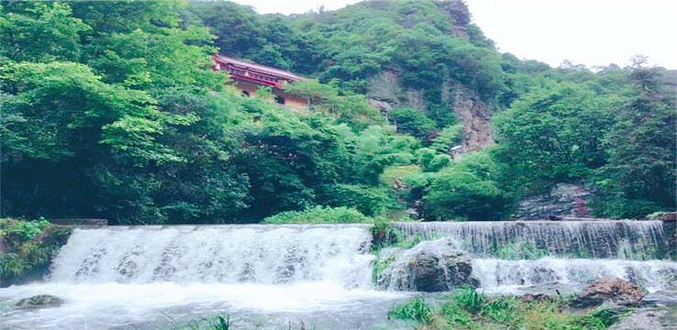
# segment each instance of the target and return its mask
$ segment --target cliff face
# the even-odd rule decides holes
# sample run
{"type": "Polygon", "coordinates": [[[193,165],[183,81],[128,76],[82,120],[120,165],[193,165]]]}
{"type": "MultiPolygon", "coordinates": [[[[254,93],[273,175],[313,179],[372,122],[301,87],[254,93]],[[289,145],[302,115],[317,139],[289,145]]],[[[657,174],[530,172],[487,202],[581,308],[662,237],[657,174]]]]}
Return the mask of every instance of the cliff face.
{"type": "MultiPolygon", "coordinates": [[[[447,76],[439,88],[441,103],[448,107],[448,111],[453,112],[458,121],[464,126],[464,138],[458,153],[464,153],[479,150],[494,143],[490,121],[491,110],[487,103],[483,101],[476,91],[450,78],[448,74],[439,72],[447,76]]],[[[401,81],[402,70],[395,68],[375,75],[368,79],[368,88],[367,95],[372,105],[386,114],[393,108],[404,107],[414,108],[424,113],[430,106],[425,97],[425,90],[406,87],[401,81]]],[[[436,1],[437,8],[449,17],[450,25],[447,32],[455,38],[469,40],[468,27],[471,21],[471,15],[465,3],[459,0],[436,1]]]]}
{"type": "MultiPolygon", "coordinates": [[[[479,150],[494,143],[490,121],[491,111],[489,106],[480,99],[479,95],[462,84],[447,82],[441,86],[442,101],[451,105],[449,111],[453,112],[458,120],[464,127],[464,138],[459,152],[462,153],[479,150]]],[[[424,112],[428,105],[421,90],[406,88],[400,83],[398,73],[393,71],[385,71],[369,79],[369,88],[367,94],[372,105],[384,113],[388,113],[391,109],[401,107],[409,107],[424,112]]]]}
{"type": "Polygon", "coordinates": [[[465,134],[462,146],[461,152],[467,152],[479,150],[494,143],[490,121],[491,112],[489,106],[481,100],[477,94],[462,85],[457,84],[452,92],[453,98],[453,110],[459,120],[463,124],[465,134]]]}

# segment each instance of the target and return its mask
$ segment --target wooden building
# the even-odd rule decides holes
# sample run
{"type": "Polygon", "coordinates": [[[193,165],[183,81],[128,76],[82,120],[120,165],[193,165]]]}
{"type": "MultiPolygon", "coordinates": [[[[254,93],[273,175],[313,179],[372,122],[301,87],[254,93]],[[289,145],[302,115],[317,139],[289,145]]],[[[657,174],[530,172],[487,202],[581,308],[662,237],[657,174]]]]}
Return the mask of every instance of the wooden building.
{"type": "Polygon", "coordinates": [[[298,81],[307,80],[305,78],[285,70],[266,66],[254,63],[247,62],[218,54],[214,56],[214,64],[213,69],[228,72],[235,87],[240,91],[243,96],[252,97],[256,95],[258,88],[264,86],[271,87],[274,101],[284,107],[294,111],[307,111],[309,102],[306,98],[296,95],[289,94],[284,91],[284,87],[288,84],[298,81]]]}

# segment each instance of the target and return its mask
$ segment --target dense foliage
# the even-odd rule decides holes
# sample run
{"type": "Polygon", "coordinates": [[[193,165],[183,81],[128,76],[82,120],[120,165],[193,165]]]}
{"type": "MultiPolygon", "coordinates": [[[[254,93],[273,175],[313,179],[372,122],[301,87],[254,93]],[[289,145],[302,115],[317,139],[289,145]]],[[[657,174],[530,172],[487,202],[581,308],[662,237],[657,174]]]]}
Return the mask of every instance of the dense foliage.
{"type": "Polygon", "coordinates": [[[344,207],[334,208],[326,208],[318,206],[304,211],[289,211],[280,213],[270,217],[265,218],[263,222],[269,224],[301,224],[324,223],[358,223],[371,222],[370,218],[365,216],[356,210],[344,207]]]}
{"type": "Polygon", "coordinates": [[[317,206],[353,209],[367,216],[403,214],[410,208],[427,220],[487,220],[508,218],[519,197],[542,191],[559,182],[586,183],[596,190],[593,212],[599,216],[638,217],[660,210],[675,210],[675,105],[674,72],[637,64],[623,69],[613,65],[595,72],[569,64],[554,69],[535,61],[522,61],[509,54],[500,54],[477,26],[470,23],[470,13],[461,1],[367,1],[336,11],[287,16],[256,14],[252,9],[229,2],[185,2],[169,0],[128,2],[5,2],[0,7],[0,124],[3,215],[33,217],[93,217],[110,219],[113,224],[257,222],[283,211],[328,210],[317,206]],[[227,75],[210,70],[212,53],[218,52],[300,72],[315,79],[289,86],[289,91],[309,98],[309,114],[292,114],[265,100],[265,90],[256,98],[245,98],[226,86],[227,75]],[[454,160],[451,149],[466,140],[467,124],[453,109],[458,95],[491,109],[497,146],[454,160]],[[369,100],[395,105],[385,117],[370,105],[369,100]]]}
{"type": "Polygon", "coordinates": [[[18,283],[23,280],[32,279],[38,279],[48,271],[49,266],[59,249],[69,237],[71,229],[67,227],[61,227],[55,226],[46,221],[25,221],[3,218],[0,222],[0,287],[18,283]]]}

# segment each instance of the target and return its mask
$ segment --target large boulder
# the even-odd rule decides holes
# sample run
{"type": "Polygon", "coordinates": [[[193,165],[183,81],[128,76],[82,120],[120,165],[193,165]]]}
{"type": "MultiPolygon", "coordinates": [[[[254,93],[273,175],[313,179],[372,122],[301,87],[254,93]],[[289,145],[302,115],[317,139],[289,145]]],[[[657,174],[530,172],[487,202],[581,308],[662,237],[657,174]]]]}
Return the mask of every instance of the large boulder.
{"type": "Polygon", "coordinates": [[[31,309],[58,307],[64,303],[63,299],[50,295],[39,295],[28,298],[23,298],[15,305],[20,308],[31,309]]]}
{"type": "Polygon", "coordinates": [[[643,289],[625,280],[617,278],[603,278],[592,283],[582,290],[572,302],[573,307],[591,307],[600,305],[604,303],[611,302],[619,305],[628,306],[638,306],[647,292],[643,289]]]}
{"type": "Polygon", "coordinates": [[[378,286],[392,290],[434,292],[448,291],[454,288],[462,286],[470,286],[475,287],[479,286],[479,281],[472,273],[472,266],[470,258],[456,248],[454,241],[448,238],[438,239],[438,240],[422,242],[408,250],[394,250],[387,256],[392,262],[377,276],[376,281],[378,286]]]}

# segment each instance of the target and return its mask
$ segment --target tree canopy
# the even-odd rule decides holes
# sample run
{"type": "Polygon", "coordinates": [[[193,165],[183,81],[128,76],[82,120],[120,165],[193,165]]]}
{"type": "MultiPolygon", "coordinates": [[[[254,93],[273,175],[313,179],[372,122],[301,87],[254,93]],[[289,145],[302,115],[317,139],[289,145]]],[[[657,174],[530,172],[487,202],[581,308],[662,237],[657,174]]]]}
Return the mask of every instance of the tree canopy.
{"type": "Polygon", "coordinates": [[[520,197],[541,191],[561,182],[579,182],[595,187],[594,213],[605,217],[639,217],[658,210],[675,210],[675,72],[642,66],[641,61],[625,69],[612,64],[595,72],[573,64],[554,68],[539,62],[499,53],[478,27],[470,23],[470,13],[461,1],[366,1],[338,10],[287,16],[256,14],[251,8],[228,2],[166,0],[115,2],[5,2],[0,5],[0,124],[3,215],[31,217],[102,217],[118,224],[259,222],[282,211],[289,215],[333,214],[329,206],[343,212],[395,217],[415,211],[426,220],[486,220],[507,218],[520,197]],[[211,56],[217,52],[297,72],[312,79],[290,85],[286,91],[309,99],[309,113],[291,113],[261,98],[244,98],[227,84],[227,74],[211,70],[211,56]],[[489,108],[497,146],[457,158],[451,148],[462,144],[468,135],[465,121],[454,112],[456,97],[460,92],[489,108]],[[396,103],[394,108],[378,111],[373,104],[396,103]],[[416,100],[407,105],[397,104],[402,99],[416,100]],[[397,84],[382,84],[392,78],[397,84]]]}

